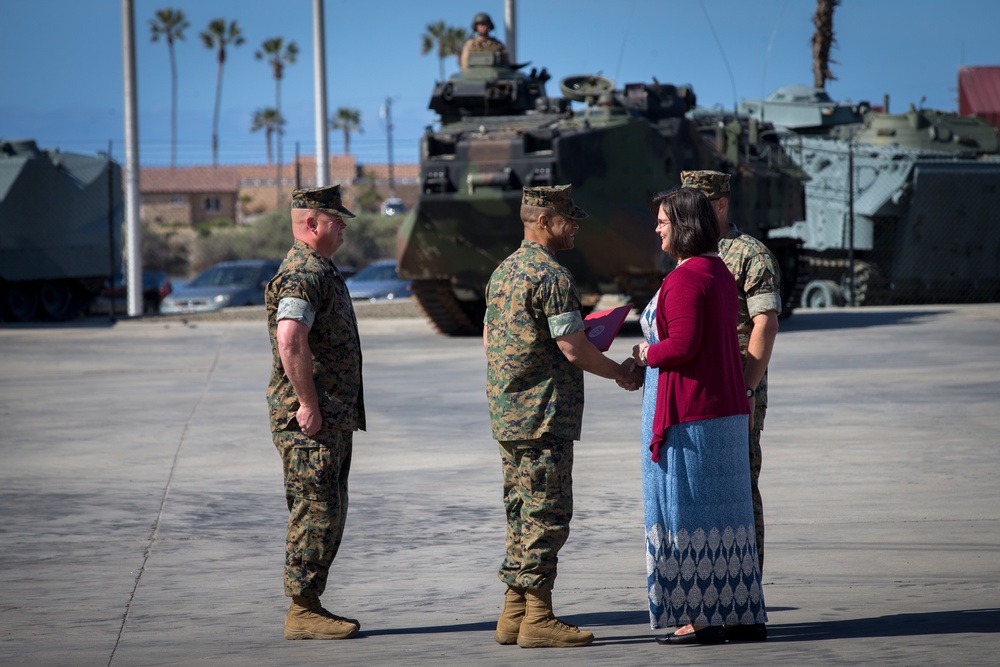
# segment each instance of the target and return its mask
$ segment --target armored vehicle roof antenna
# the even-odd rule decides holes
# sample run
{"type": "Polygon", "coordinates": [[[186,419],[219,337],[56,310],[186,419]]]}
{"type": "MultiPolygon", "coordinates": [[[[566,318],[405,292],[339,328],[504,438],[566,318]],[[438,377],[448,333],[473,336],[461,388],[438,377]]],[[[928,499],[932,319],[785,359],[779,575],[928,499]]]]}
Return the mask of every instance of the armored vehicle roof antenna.
{"type": "Polygon", "coordinates": [[[709,15],[704,5],[703,0],[699,0],[699,4],[705,16],[714,39],[719,49],[730,80],[733,94],[734,106],[734,116],[738,108],[738,100],[737,91],[733,74],[724,50],[715,30],[709,15]]]}
{"type": "Polygon", "coordinates": [[[760,99],[764,99],[765,95],[766,73],[769,60],[784,12],[787,7],[789,0],[785,0],[785,2],[780,10],[766,50],[762,74],[760,99]]]}
{"type": "Polygon", "coordinates": [[[628,19],[623,37],[622,45],[620,51],[614,79],[619,81],[620,71],[621,67],[633,17],[634,16],[635,0],[632,0],[628,19]]]}

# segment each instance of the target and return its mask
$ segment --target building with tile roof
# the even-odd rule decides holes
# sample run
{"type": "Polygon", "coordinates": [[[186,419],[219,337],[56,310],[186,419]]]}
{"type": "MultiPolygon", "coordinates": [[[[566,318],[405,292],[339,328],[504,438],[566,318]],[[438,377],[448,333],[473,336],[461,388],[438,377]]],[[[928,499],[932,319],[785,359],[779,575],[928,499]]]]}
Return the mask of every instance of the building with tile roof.
{"type": "MultiPolygon", "coordinates": [[[[286,207],[295,188],[316,186],[316,164],[314,156],[302,156],[297,161],[280,166],[262,165],[167,167],[145,167],[140,170],[141,218],[146,221],[162,223],[174,222],[191,225],[221,218],[233,220],[240,224],[249,224],[259,215],[286,207]]],[[[329,184],[341,184],[346,205],[354,210],[361,180],[371,174],[381,199],[395,194],[411,207],[415,204],[418,191],[419,164],[393,164],[393,181],[390,188],[387,164],[358,164],[352,155],[330,156],[328,175],[329,184]]]]}

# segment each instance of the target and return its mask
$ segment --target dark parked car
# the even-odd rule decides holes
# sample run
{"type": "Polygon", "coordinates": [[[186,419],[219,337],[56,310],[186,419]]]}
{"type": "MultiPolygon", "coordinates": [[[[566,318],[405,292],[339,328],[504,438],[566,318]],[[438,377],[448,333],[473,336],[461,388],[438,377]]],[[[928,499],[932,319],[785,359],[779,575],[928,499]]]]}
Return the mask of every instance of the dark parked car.
{"type": "Polygon", "coordinates": [[[396,272],[396,260],[381,260],[366,267],[345,281],[352,299],[374,301],[407,298],[411,295],[411,281],[401,279],[396,272]]]}
{"type": "MultiPolygon", "coordinates": [[[[155,314],[159,312],[162,300],[172,292],[172,284],[166,273],[161,271],[144,271],[142,275],[143,283],[143,314],[155,314]]],[[[114,309],[116,314],[126,314],[128,309],[127,298],[127,288],[124,275],[120,275],[116,281],[114,289],[114,309]]],[[[107,314],[111,313],[112,291],[106,286],[101,293],[91,304],[89,309],[91,314],[107,314]]]]}
{"type": "Polygon", "coordinates": [[[268,260],[240,260],[219,263],[209,268],[192,280],[181,287],[176,288],[161,304],[161,313],[166,314],[205,312],[215,311],[230,306],[262,305],[264,301],[264,290],[268,281],[275,275],[280,265],[280,261],[268,260]]]}

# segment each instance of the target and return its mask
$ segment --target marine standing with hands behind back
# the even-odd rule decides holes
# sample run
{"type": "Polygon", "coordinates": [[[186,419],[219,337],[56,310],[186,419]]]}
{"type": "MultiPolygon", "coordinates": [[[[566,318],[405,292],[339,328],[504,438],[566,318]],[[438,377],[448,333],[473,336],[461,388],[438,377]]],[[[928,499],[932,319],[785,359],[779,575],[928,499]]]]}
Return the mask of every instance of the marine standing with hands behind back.
{"type": "Polygon", "coordinates": [[[698,189],[708,197],[716,214],[719,225],[718,252],[736,280],[739,299],[739,312],[737,330],[743,361],[745,387],[750,403],[749,451],[751,474],[751,486],[759,568],[763,572],[765,531],[762,500],[758,483],[762,465],[762,454],[760,439],[767,407],[767,370],[778,328],[778,317],[782,307],[779,266],[774,256],[761,241],[740,231],[729,219],[730,190],[730,175],[720,172],[703,170],[681,172],[682,187],[698,189]]]}
{"type": "Polygon", "coordinates": [[[267,392],[273,441],[282,459],[285,493],[289,512],[284,573],[285,595],[293,599],[284,624],[285,639],[346,639],[359,633],[359,621],[335,615],[322,608],[319,599],[326,589],[329,571],[342,539],[348,507],[348,478],[351,462],[354,430],[365,430],[361,349],[354,310],[344,280],[330,257],[343,245],[344,218],[355,217],[341,203],[340,185],[293,191],[291,216],[294,243],[274,278],[267,284],[265,301],[273,358],[271,377],[267,392]]]}
{"type": "Polygon", "coordinates": [[[584,401],[583,370],[620,382],[627,389],[638,388],[631,358],[619,365],[599,351],[586,337],[579,298],[572,274],[555,259],[555,252],[573,248],[579,220],[588,215],[573,203],[571,185],[524,188],[520,213],[525,235],[520,247],[496,268],[487,287],[484,341],[487,357],[487,392],[493,435],[499,445],[503,475],[503,494],[507,522],[506,555],[497,575],[507,586],[503,611],[494,638],[500,644],[517,644],[524,648],[582,646],[593,642],[593,634],[560,621],[553,614],[551,596],[557,569],[557,555],[567,538],[573,510],[572,482],[573,442],[580,439],[584,401]]]}

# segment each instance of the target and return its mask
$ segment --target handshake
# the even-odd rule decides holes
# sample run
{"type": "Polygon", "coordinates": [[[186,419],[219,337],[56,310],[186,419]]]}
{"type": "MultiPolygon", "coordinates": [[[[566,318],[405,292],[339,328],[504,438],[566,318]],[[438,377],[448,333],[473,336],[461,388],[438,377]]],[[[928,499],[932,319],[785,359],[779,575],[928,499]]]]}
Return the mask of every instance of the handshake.
{"type": "Polygon", "coordinates": [[[635,359],[631,357],[620,363],[620,372],[615,379],[618,386],[628,391],[634,391],[643,386],[645,375],[645,371],[643,367],[639,366],[635,359]]]}
{"type": "Polygon", "coordinates": [[[621,363],[619,376],[615,378],[617,385],[628,391],[634,391],[642,387],[644,383],[645,373],[644,369],[646,365],[645,352],[648,347],[648,343],[643,342],[634,346],[632,356],[621,363]]]}

